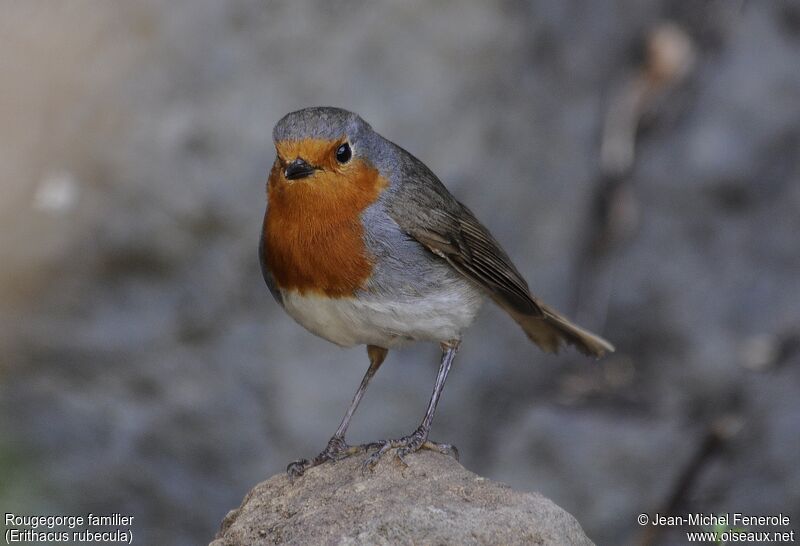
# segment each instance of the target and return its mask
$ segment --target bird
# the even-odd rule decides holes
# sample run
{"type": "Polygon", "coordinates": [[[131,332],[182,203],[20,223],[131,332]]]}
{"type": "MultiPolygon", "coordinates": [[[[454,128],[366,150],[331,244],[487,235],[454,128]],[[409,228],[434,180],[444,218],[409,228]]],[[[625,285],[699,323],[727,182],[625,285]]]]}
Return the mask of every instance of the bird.
{"type": "Polygon", "coordinates": [[[259,243],[259,260],[265,282],[274,299],[295,321],[314,334],[341,347],[366,346],[369,366],[343,418],[324,450],[312,459],[298,459],[287,466],[289,476],[296,479],[312,467],[366,452],[362,470],[370,470],[392,449],[403,465],[407,456],[423,448],[459,457],[455,446],[430,440],[429,433],[440,396],[465,331],[474,320],[484,300],[489,299],[506,311],[538,347],[554,354],[564,345],[571,345],[584,354],[597,358],[615,349],[608,341],[578,326],[532,294],[526,281],[496,239],[465,205],[459,202],[421,160],[379,134],[356,113],[333,107],[309,107],[286,114],[272,129],[276,156],[267,180],[267,203],[259,243]],[[431,397],[420,425],[405,437],[352,446],[344,440],[348,426],[370,382],[391,349],[413,342],[437,342],[443,351],[431,397]]]}

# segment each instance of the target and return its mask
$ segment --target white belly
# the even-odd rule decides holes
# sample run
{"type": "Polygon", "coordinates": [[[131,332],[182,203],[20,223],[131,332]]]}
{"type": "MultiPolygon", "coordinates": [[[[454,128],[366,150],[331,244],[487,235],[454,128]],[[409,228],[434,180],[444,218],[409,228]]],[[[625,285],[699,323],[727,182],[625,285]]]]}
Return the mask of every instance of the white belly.
{"type": "Polygon", "coordinates": [[[483,298],[478,289],[460,282],[458,286],[434,295],[409,299],[399,302],[369,297],[331,299],[316,295],[301,295],[295,292],[284,291],[282,295],[285,309],[296,321],[313,333],[341,346],[350,346],[366,344],[389,348],[405,341],[415,340],[446,341],[460,338],[462,331],[471,324],[480,307],[483,298]]]}

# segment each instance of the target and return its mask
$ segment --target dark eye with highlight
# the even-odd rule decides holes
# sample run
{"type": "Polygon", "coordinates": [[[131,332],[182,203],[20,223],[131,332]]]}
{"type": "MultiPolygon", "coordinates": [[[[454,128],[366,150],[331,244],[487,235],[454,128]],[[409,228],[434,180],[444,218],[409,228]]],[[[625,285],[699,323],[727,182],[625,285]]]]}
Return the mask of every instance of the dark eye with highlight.
{"type": "Polygon", "coordinates": [[[352,152],[349,143],[346,142],[341,145],[338,148],[335,155],[338,162],[343,164],[348,162],[352,156],[352,152]]]}

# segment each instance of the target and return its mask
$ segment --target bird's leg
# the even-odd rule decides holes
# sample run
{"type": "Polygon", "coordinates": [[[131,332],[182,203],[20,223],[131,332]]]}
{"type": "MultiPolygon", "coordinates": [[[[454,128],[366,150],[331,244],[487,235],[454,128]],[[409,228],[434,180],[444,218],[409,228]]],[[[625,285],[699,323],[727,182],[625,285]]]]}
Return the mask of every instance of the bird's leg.
{"type": "Polygon", "coordinates": [[[328,461],[336,461],[356,454],[365,451],[367,445],[349,446],[345,441],[345,435],[351,419],[359,404],[365,392],[370,381],[381,365],[388,353],[388,349],[369,345],[367,351],[370,361],[370,365],[362,380],[360,385],[354,396],[352,401],[339,426],[323,451],[311,460],[303,459],[293,462],[287,466],[287,472],[292,478],[301,476],[308,469],[328,461]]]}
{"type": "Polygon", "coordinates": [[[411,434],[400,439],[375,442],[366,446],[378,448],[378,450],[370,455],[363,464],[362,471],[370,470],[385,453],[392,449],[397,449],[397,457],[405,465],[404,456],[422,449],[428,449],[451,455],[458,459],[458,451],[454,446],[447,444],[440,444],[428,440],[428,436],[436,408],[445,382],[460,343],[459,339],[442,344],[443,353],[433,392],[425,415],[419,427],[411,434]]]}

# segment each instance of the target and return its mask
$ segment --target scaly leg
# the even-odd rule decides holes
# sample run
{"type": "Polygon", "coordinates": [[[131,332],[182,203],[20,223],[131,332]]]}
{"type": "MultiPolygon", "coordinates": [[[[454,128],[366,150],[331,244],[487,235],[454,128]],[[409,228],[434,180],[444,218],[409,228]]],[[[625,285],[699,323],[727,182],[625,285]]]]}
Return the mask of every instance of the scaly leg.
{"type": "Polygon", "coordinates": [[[412,434],[396,440],[388,440],[376,442],[366,447],[378,447],[377,451],[369,456],[362,465],[362,471],[371,470],[381,457],[391,449],[397,449],[397,457],[405,465],[404,457],[421,449],[428,449],[452,455],[458,460],[458,451],[454,446],[447,444],[439,444],[428,440],[428,436],[435,411],[449,371],[460,344],[459,339],[442,344],[443,354],[432,395],[425,415],[420,425],[412,434]]]}
{"type": "Polygon", "coordinates": [[[293,462],[287,466],[287,472],[291,478],[302,476],[307,469],[317,466],[327,461],[336,461],[366,451],[367,445],[355,446],[347,445],[344,438],[351,419],[359,404],[365,392],[370,381],[381,365],[388,353],[388,349],[369,345],[367,351],[370,361],[370,365],[361,382],[348,409],[336,431],[323,451],[311,460],[303,459],[293,462]]]}

